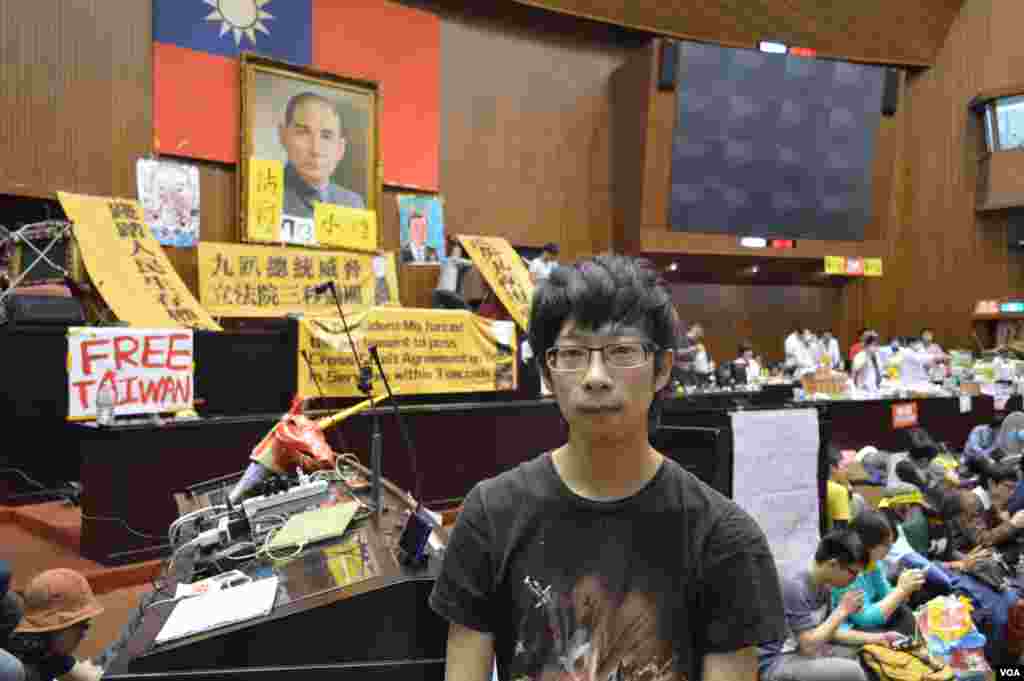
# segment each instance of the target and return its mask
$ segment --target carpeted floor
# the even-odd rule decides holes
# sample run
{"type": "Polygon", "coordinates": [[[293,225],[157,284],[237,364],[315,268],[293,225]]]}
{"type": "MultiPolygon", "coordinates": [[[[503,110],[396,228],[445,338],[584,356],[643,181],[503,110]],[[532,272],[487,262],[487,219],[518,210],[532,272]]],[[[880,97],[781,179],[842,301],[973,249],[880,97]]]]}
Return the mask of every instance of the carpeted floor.
{"type": "MultiPolygon", "coordinates": [[[[88,576],[105,610],[94,621],[88,636],[77,651],[78,657],[93,657],[116,640],[142,595],[153,588],[147,580],[137,584],[144,576],[134,580],[136,584],[128,584],[123,580],[104,579],[104,574],[110,572],[103,566],[80,556],[73,550],[36,532],[30,532],[9,515],[0,518],[0,556],[9,561],[13,570],[12,587],[22,589],[33,576],[45,570],[60,567],[74,569],[88,576]]],[[[49,513],[66,526],[69,522],[64,516],[77,513],[77,509],[59,509],[49,513]]]]}

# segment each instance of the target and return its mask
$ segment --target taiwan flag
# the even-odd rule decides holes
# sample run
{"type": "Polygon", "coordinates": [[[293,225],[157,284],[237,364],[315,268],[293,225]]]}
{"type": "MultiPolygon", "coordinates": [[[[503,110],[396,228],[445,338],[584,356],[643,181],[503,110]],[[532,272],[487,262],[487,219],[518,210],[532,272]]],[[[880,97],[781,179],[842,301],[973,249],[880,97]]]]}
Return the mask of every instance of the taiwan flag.
{"type": "Polygon", "coordinates": [[[153,0],[154,144],[158,153],[229,163],[238,163],[241,132],[239,55],[245,52],[346,77],[374,80],[381,84],[382,108],[379,131],[381,159],[385,183],[434,190],[438,187],[440,66],[440,21],[435,15],[382,0],[153,0]]]}

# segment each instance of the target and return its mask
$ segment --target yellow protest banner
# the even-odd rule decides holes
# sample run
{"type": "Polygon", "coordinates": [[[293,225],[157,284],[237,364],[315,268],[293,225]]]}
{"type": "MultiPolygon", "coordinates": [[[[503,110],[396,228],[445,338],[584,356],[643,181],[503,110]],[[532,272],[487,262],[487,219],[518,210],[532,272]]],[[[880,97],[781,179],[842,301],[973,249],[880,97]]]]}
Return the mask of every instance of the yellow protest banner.
{"type": "Polygon", "coordinates": [[[314,202],[314,218],[316,246],[363,251],[377,251],[377,217],[374,211],[318,202],[314,202]]]}
{"type": "Polygon", "coordinates": [[[199,304],[180,278],[159,244],[143,221],[143,212],[137,201],[58,192],[58,198],[67,216],[73,223],[73,231],[89,276],[107,305],[120,320],[134,327],[155,329],[188,327],[195,329],[221,330],[221,328],[199,304]]]}
{"type": "Polygon", "coordinates": [[[457,237],[485,280],[495,292],[498,298],[521,329],[525,332],[528,328],[529,313],[533,292],[533,284],[521,257],[504,238],[463,235],[457,237]]]}
{"type": "Polygon", "coordinates": [[[832,275],[846,275],[847,273],[846,258],[843,256],[825,256],[825,273],[832,275]]]}
{"type": "Polygon", "coordinates": [[[198,248],[200,298],[212,315],[230,317],[274,317],[294,313],[314,315],[336,314],[336,304],[330,292],[314,290],[319,285],[333,280],[338,300],[343,306],[366,307],[374,305],[398,304],[397,280],[394,275],[393,253],[376,256],[366,254],[336,251],[312,251],[298,248],[200,242],[198,248]]]}
{"type": "Polygon", "coordinates": [[[281,241],[281,224],[283,205],[283,187],[284,173],[282,161],[250,158],[248,168],[248,183],[246,200],[247,210],[247,236],[249,240],[267,242],[281,241]]]}
{"type": "Polygon", "coordinates": [[[879,277],[883,276],[883,262],[881,258],[864,258],[864,276],[869,277],[879,277]]]}
{"type": "MultiPolygon", "coordinates": [[[[462,310],[374,307],[346,317],[353,342],[359,352],[360,362],[374,367],[374,394],[379,395],[386,390],[370,357],[367,348],[375,345],[394,394],[430,394],[514,390],[517,383],[515,328],[512,322],[495,322],[462,310]]],[[[358,368],[340,318],[335,317],[306,317],[300,321],[298,364],[298,391],[304,396],[354,397],[363,395],[358,388],[358,368]]]]}

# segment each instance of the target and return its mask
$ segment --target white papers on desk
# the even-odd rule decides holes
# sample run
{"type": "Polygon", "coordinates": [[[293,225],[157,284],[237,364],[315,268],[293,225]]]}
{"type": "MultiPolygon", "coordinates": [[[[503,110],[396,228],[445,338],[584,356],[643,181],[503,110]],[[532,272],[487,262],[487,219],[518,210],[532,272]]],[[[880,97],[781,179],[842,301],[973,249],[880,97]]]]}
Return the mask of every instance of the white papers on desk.
{"type": "Polygon", "coordinates": [[[250,619],[267,615],[273,609],[279,578],[275,576],[233,587],[208,593],[200,597],[186,598],[177,604],[165,622],[155,640],[155,644],[160,644],[250,619]]]}
{"type": "Polygon", "coordinates": [[[818,467],[819,447],[818,412],[814,409],[737,412],[731,413],[734,445],[733,500],[751,515],[765,533],[780,575],[786,575],[804,566],[817,547],[819,531],[818,467]]]}

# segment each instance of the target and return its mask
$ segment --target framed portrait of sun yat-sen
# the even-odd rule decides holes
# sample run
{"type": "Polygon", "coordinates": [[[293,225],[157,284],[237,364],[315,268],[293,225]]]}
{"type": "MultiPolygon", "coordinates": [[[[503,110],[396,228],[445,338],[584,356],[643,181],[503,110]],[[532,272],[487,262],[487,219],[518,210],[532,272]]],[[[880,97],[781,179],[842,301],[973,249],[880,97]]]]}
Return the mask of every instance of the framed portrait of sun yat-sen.
{"type": "Polygon", "coordinates": [[[241,61],[241,135],[239,208],[241,241],[376,251],[381,184],[379,145],[380,100],[378,83],[314,71],[248,54],[241,61]]]}

